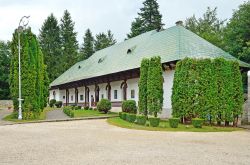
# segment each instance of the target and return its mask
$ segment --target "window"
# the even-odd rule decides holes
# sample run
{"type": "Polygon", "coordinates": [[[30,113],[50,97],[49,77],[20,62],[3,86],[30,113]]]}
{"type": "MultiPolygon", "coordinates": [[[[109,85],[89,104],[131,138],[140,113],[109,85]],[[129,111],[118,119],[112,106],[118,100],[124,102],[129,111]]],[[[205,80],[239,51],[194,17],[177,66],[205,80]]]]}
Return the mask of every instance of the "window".
{"type": "Polygon", "coordinates": [[[117,99],[117,90],[114,90],[114,99],[117,99]]]}
{"type": "Polygon", "coordinates": [[[131,98],[135,98],[135,90],[131,90],[131,98]]]}
{"type": "Polygon", "coordinates": [[[102,94],[101,96],[102,100],[104,98],[104,94],[102,94]]]}
{"type": "Polygon", "coordinates": [[[83,101],[83,95],[80,95],[80,100],[83,101]]]}
{"type": "Polygon", "coordinates": [[[73,95],[71,95],[71,101],[73,101],[73,95]]]}
{"type": "Polygon", "coordinates": [[[65,96],[63,96],[63,99],[65,99],[65,96]]]}

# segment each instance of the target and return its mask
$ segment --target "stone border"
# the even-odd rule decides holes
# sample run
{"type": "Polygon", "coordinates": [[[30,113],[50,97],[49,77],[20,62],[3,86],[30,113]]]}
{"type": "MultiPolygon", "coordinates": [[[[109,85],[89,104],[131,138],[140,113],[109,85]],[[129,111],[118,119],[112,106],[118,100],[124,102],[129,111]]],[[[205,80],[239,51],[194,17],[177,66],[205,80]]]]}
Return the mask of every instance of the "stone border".
{"type": "Polygon", "coordinates": [[[75,118],[61,119],[45,120],[30,121],[26,122],[16,122],[10,121],[8,121],[13,123],[0,124],[0,126],[12,125],[21,124],[27,124],[38,123],[53,122],[57,122],[70,121],[85,120],[101,119],[106,119],[111,118],[118,117],[118,115],[113,115],[115,116],[101,116],[97,117],[99,116],[93,117],[87,117],[75,118]]]}

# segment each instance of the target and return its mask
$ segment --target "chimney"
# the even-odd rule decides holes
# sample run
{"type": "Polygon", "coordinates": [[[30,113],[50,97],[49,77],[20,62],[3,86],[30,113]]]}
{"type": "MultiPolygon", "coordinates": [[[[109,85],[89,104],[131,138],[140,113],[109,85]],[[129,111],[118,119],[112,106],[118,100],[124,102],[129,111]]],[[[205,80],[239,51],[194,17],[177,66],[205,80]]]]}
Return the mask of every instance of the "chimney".
{"type": "Polygon", "coordinates": [[[177,27],[178,26],[183,26],[183,22],[180,20],[175,23],[177,27]]]}

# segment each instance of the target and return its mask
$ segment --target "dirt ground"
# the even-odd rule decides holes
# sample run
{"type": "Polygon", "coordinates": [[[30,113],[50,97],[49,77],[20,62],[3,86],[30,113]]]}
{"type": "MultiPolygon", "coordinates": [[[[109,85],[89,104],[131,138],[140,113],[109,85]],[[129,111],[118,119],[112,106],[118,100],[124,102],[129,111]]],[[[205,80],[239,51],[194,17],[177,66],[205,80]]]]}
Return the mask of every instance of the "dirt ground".
{"type": "Polygon", "coordinates": [[[175,164],[196,165],[207,164],[211,165],[220,164],[241,164],[250,165],[250,132],[246,131],[210,133],[174,132],[157,132],[137,130],[130,130],[109,125],[105,120],[82,120],[80,121],[57,122],[49,123],[21,124],[0,126],[0,164],[22,164],[29,165],[44,164],[48,165],[63,164],[67,165],[72,164],[107,164],[111,165],[124,164],[175,164]]]}

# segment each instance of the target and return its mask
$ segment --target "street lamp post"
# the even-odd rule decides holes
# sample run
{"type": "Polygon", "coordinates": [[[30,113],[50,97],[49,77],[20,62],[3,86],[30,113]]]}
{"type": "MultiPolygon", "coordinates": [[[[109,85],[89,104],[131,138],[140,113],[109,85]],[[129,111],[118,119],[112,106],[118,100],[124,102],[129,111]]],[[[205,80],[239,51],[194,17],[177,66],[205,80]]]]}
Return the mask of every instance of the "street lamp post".
{"type": "Polygon", "coordinates": [[[18,34],[18,54],[19,70],[19,99],[18,97],[19,104],[18,119],[21,120],[22,120],[22,106],[21,91],[21,64],[20,49],[21,49],[20,46],[20,33],[22,33],[25,28],[28,24],[28,18],[31,16],[23,16],[20,20],[19,25],[17,30],[18,34]]]}

